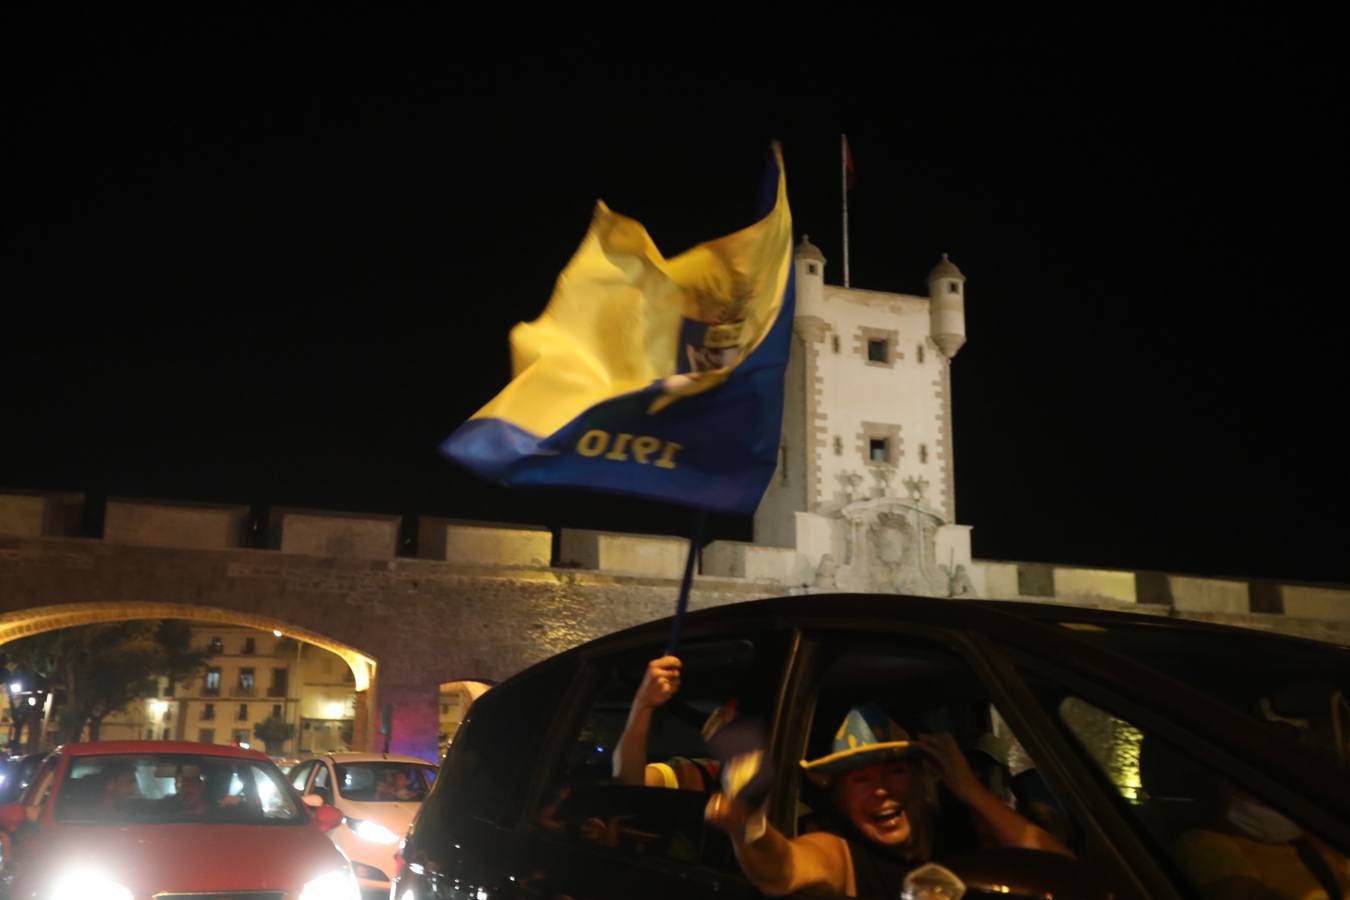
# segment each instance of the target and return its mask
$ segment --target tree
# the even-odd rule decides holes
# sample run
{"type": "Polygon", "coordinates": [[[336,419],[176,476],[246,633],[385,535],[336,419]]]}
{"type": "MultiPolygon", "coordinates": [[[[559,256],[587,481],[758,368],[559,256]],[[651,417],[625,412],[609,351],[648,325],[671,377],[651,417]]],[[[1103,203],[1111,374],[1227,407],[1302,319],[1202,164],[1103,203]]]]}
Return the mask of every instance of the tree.
{"type": "Polygon", "coordinates": [[[263,742],[268,756],[279,756],[284,750],[284,743],[295,735],[295,725],[281,718],[273,716],[255,725],[253,730],[254,736],[263,742]]]}
{"type": "Polygon", "coordinates": [[[156,694],[158,677],[167,676],[175,681],[187,679],[204,666],[209,651],[191,649],[188,624],[175,620],[151,620],[87,625],[39,634],[7,644],[10,666],[48,676],[59,711],[59,742],[77,741],[87,725],[91,741],[98,739],[103,718],[137,699],[156,694]]]}
{"type": "Polygon", "coordinates": [[[61,717],[61,733],[64,740],[77,740],[87,723],[91,742],[98,740],[103,719],[108,715],[125,707],[135,699],[156,695],[158,676],[164,672],[163,652],[155,640],[156,622],[131,622],[105,626],[90,626],[90,632],[84,635],[80,655],[73,660],[73,680],[78,686],[75,701],[66,700],[61,717]]]}
{"type": "Polygon", "coordinates": [[[212,651],[206,647],[194,649],[191,642],[191,626],[187,621],[171,619],[160,621],[154,635],[163,656],[163,674],[168,677],[170,685],[190,681],[205,671],[212,651]]]}

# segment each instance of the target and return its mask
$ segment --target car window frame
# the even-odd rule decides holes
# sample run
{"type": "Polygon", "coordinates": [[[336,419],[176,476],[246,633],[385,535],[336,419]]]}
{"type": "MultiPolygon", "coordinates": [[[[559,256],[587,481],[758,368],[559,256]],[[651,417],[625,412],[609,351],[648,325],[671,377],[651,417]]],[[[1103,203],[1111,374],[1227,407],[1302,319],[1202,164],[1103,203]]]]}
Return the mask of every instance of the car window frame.
{"type": "Polygon", "coordinates": [[[309,781],[307,792],[320,796],[319,791],[324,791],[329,795],[325,802],[331,805],[339,798],[335,789],[333,773],[327,760],[316,760],[315,767],[309,781]],[[321,772],[327,775],[328,785],[317,784],[321,772]]]}
{"type": "Polygon", "coordinates": [[[31,823],[49,823],[52,819],[52,812],[55,796],[69,758],[66,754],[55,752],[42,763],[29,786],[24,792],[19,802],[27,808],[26,817],[31,823]]]}

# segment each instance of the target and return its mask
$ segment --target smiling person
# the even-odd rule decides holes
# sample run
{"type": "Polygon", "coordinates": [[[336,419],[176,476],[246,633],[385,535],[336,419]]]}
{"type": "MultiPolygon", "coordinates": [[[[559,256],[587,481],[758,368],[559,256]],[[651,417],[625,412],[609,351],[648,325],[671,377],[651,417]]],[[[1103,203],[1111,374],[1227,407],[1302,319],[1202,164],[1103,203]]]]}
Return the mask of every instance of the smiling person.
{"type": "Polygon", "coordinates": [[[940,780],[964,804],[979,827],[998,846],[1045,850],[1071,855],[1062,843],[1012,810],[978,781],[951,735],[921,735],[915,741],[874,703],[853,706],[835,735],[831,754],[800,764],[813,782],[829,790],[837,821],[833,831],[809,832],[790,840],[764,821],[763,810],[751,812],[739,801],[719,793],[710,800],[705,814],[709,823],[729,834],[745,876],[765,895],[780,896],[818,887],[851,897],[896,897],[908,872],[932,858],[942,837],[936,826],[936,780],[940,780]]]}

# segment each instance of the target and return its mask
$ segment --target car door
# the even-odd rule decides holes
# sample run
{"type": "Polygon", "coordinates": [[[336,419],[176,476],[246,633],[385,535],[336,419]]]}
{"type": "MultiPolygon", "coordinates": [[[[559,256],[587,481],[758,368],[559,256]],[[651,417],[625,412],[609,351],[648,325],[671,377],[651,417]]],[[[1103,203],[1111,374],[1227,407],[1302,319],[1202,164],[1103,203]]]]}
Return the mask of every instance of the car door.
{"type": "Polygon", "coordinates": [[[1302,745],[1226,699],[1107,653],[1055,656],[1017,650],[1012,654],[1021,678],[1067,742],[1081,770],[1089,772],[1179,892],[1207,895],[1227,891],[1261,895],[1279,890],[1298,897],[1338,896],[1350,892],[1350,797],[1343,769],[1317,748],[1302,745]]]}

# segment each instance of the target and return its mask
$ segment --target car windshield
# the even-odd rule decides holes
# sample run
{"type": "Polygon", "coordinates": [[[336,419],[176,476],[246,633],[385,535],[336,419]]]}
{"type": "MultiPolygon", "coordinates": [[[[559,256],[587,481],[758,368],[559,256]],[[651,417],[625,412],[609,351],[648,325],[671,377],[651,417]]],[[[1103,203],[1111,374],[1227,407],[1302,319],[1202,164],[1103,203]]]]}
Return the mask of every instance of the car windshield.
{"type": "Polygon", "coordinates": [[[1141,662],[1198,689],[1314,750],[1336,758],[1342,765],[1350,763],[1350,754],[1342,736],[1350,730],[1350,648],[1292,640],[1257,632],[1239,633],[1170,628],[1148,624],[1108,625],[1070,620],[1060,623],[1083,638],[1141,662]]]}
{"type": "Polygon", "coordinates": [[[200,822],[249,824],[298,823],[307,820],[274,764],[247,759],[193,754],[118,754],[74,757],[59,788],[54,814],[57,821],[89,823],[177,823],[200,822]]]}
{"type": "Polygon", "coordinates": [[[429,791],[436,775],[436,768],[428,764],[408,763],[384,761],[338,763],[336,770],[341,797],[362,802],[393,802],[404,801],[421,802],[429,791]]]}

